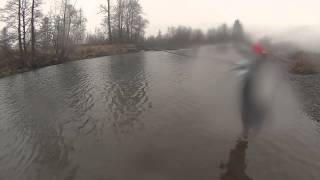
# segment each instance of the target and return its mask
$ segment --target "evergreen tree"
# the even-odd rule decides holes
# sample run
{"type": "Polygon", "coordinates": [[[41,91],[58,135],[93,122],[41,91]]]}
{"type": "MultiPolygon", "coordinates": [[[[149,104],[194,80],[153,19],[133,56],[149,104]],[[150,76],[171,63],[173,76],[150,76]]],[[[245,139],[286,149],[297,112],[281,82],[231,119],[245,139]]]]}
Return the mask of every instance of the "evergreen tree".
{"type": "Polygon", "coordinates": [[[233,40],[236,41],[242,41],[246,38],[243,37],[245,37],[243,27],[240,21],[238,20],[237,19],[234,23],[233,27],[232,36],[233,40]]]}

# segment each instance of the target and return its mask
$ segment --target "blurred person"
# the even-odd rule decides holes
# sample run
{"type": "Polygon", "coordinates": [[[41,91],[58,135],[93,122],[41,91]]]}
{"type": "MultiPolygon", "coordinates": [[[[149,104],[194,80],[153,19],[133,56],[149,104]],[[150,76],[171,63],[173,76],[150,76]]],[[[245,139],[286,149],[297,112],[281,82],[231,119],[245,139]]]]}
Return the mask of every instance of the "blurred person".
{"type": "Polygon", "coordinates": [[[257,42],[253,44],[251,48],[252,48],[252,50],[254,53],[256,57],[260,59],[260,58],[265,59],[267,56],[267,52],[265,48],[264,48],[260,42],[257,42]]]}
{"type": "Polygon", "coordinates": [[[247,138],[250,129],[254,128],[257,129],[261,128],[267,112],[267,108],[263,102],[259,101],[256,90],[258,86],[257,79],[258,72],[260,71],[267,58],[267,52],[265,48],[261,45],[262,44],[258,42],[253,44],[251,48],[254,54],[254,60],[248,65],[246,74],[244,76],[241,92],[241,115],[243,126],[243,138],[247,138]]]}

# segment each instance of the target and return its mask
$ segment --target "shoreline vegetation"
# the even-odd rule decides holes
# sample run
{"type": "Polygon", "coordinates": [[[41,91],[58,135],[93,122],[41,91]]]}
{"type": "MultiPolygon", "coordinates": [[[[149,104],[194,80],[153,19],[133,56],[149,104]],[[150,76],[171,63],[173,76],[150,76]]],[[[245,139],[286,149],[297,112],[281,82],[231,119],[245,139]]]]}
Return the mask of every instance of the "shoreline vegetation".
{"type": "Polygon", "coordinates": [[[54,54],[49,52],[38,54],[37,63],[30,66],[25,66],[21,65],[19,59],[11,58],[6,61],[0,57],[1,62],[0,63],[0,78],[1,78],[17,74],[31,71],[39,69],[45,67],[54,65],[63,64],[69,62],[81,60],[114,55],[125,54],[137,52],[142,51],[141,47],[131,44],[95,44],[97,45],[89,44],[78,45],[78,46],[74,48],[73,52],[66,58],[62,60],[57,59],[54,54]]]}
{"type": "Polygon", "coordinates": [[[106,0],[96,12],[103,17],[100,27],[94,32],[87,32],[87,21],[83,9],[76,6],[77,1],[69,0],[55,1],[49,4],[49,9],[55,9],[45,13],[43,0],[5,0],[5,5],[0,8],[0,23],[5,25],[0,31],[0,75],[1,77],[31,70],[51,65],[58,64],[74,60],[89,58],[108,55],[125,53],[137,51],[137,44],[141,44],[145,38],[145,30],[149,22],[144,16],[143,8],[138,0],[116,0],[118,1],[106,0]]]}
{"type": "MultiPolygon", "coordinates": [[[[237,46],[239,43],[231,41],[227,42],[211,43],[194,43],[188,46],[187,45],[177,44],[171,45],[170,42],[163,43],[163,41],[159,44],[154,41],[148,41],[140,45],[126,43],[118,44],[85,44],[74,46],[66,58],[62,60],[57,58],[53,51],[45,51],[47,52],[37,53],[36,63],[29,66],[22,64],[20,59],[15,57],[17,53],[12,50],[5,52],[0,50],[0,78],[35,70],[45,67],[75,61],[100,57],[124,54],[134,53],[142,51],[152,51],[175,50],[197,46],[216,45],[227,43],[234,43],[236,49],[245,56],[250,56],[251,54],[249,46],[242,48],[237,46]]],[[[285,52],[283,58],[290,61],[286,62],[288,68],[288,72],[292,74],[303,75],[307,75],[318,74],[320,71],[320,54],[300,50],[299,48],[293,47],[288,48],[289,44],[275,44],[268,42],[265,45],[270,52],[274,52],[281,51],[285,52]]],[[[276,57],[272,57],[273,59],[282,61],[276,57]]]]}
{"type": "MultiPolygon", "coordinates": [[[[155,45],[151,46],[130,44],[82,44],[74,47],[72,51],[66,59],[62,60],[58,60],[53,53],[48,52],[44,53],[38,55],[37,60],[38,58],[37,64],[33,64],[32,66],[25,66],[21,65],[19,59],[11,58],[13,59],[7,58],[7,62],[2,59],[0,52],[0,78],[31,71],[39,69],[45,67],[54,65],[63,64],[69,62],[88,59],[107,56],[118,55],[123,54],[136,53],[142,51],[153,51],[172,50],[176,50],[184,48],[189,48],[193,46],[173,46],[155,45]]],[[[307,52],[296,49],[294,51],[288,52],[285,57],[290,62],[287,62],[288,71],[292,74],[303,75],[307,75],[316,74],[320,72],[320,62],[319,64],[320,54],[315,53],[307,52]]],[[[275,45],[269,45],[270,51],[274,51],[275,48],[280,48],[275,45]]],[[[241,50],[239,51],[245,55],[250,54],[249,50],[241,50]]],[[[207,45],[213,45],[211,44],[198,44],[198,46],[207,45]]]]}

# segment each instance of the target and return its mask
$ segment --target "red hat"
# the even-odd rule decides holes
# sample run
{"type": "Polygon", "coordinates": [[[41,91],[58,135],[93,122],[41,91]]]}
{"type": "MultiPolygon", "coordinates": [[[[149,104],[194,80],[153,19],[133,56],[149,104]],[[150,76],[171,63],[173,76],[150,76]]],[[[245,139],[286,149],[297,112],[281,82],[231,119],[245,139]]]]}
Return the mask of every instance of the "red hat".
{"type": "Polygon", "coordinates": [[[266,54],[266,51],[265,50],[260,43],[256,43],[252,45],[252,49],[255,54],[258,55],[262,55],[266,54]]]}

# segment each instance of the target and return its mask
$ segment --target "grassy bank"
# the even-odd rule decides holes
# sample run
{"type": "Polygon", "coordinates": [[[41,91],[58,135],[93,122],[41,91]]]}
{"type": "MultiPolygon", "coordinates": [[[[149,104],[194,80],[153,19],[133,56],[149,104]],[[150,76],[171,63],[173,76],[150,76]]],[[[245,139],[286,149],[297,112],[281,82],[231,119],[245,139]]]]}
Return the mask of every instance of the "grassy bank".
{"type": "Polygon", "coordinates": [[[320,73],[320,54],[308,52],[300,51],[296,53],[290,58],[293,60],[293,61],[290,68],[290,72],[294,74],[307,75],[320,73]]]}
{"type": "Polygon", "coordinates": [[[139,50],[136,45],[130,44],[112,44],[100,45],[87,44],[81,45],[76,46],[71,49],[67,58],[61,59],[57,59],[55,55],[53,50],[49,50],[46,52],[38,53],[36,58],[34,62],[33,62],[31,66],[23,65],[20,59],[15,58],[16,52],[10,52],[0,51],[0,78],[11,75],[20,73],[34,70],[39,68],[48,66],[52,65],[61,64],[67,62],[79,60],[92,58],[119,54],[123,54],[135,52],[138,52],[139,50]]]}

